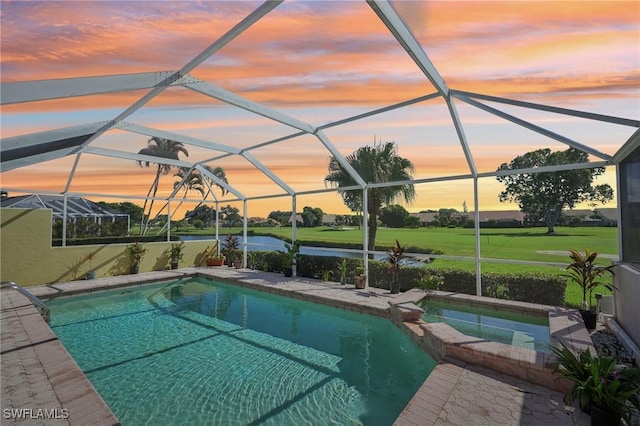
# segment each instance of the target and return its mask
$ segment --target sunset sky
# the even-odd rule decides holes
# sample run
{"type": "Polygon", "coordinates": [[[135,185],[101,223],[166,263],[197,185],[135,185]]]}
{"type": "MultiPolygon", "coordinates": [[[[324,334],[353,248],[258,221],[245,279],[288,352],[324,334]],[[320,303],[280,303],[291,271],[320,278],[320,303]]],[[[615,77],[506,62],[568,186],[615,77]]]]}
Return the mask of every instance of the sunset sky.
{"type": "MultiPolygon", "coordinates": [[[[634,1],[532,1],[401,1],[392,3],[450,88],[460,90],[633,119],[640,117],[640,2],[634,1]]],[[[191,72],[193,76],[261,104],[317,126],[435,92],[434,88],[365,1],[286,1],[191,72]]],[[[259,2],[231,1],[1,1],[1,79],[6,82],[174,70],[179,69],[259,6],[259,2]]],[[[325,130],[328,139],[344,156],[375,140],[397,142],[399,154],[414,162],[416,179],[466,174],[470,172],[444,100],[438,98],[325,130]]],[[[125,120],[130,122],[244,149],[298,131],[180,87],[171,87],[125,120]]],[[[1,138],[112,119],[145,94],[147,90],[2,106],[1,138]]],[[[478,171],[488,172],[524,153],[541,147],[564,151],[567,146],[455,100],[478,171]]],[[[307,135],[250,151],[254,156],[297,191],[323,189],[330,154],[315,137],[307,135]]],[[[70,191],[145,196],[154,176],[154,169],[139,168],[133,161],[83,154],[70,191]]],[[[634,128],[491,103],[495,107],[613,156],[633,132],[634,128]]],[[[220,154],[189,145],[187,161],[211,160],[207,164],[223,167],[231,184],[249,198],[284,192],[240,156],[219,158],[220,154]]],[[[49,191],[63,191],[76,156],[72,156],[1,173],[1,187],[49,191]]],[[[473,184],[472,180],[417,184],[417,200],[407,208],[410,212],[447,207],[461,209],[464,201],[473,209],[473,184]]],[[[148,137],[115,129],[98,138],[91,145],[134,153],[145,147],[148,137]]],[[[348,213],[337,193],[299,196],[297,206],[321,207],[326,213],[348,213]]],[[[503,188],[493,177],[480,180],[480,210],[511,209],[516,207],[498,202],[497,193],[503,188]]],[[[274,198],[249,202],[249,216],[266,216],[271,210],[291,210],[290,198],[274,198]]],[[[615,188],[615,168],[610,168],[596,183],[608,183],[615,188]]],[[[170,193],[174,179],[171,174],[163,179],[161,194],[170,193]]]]}

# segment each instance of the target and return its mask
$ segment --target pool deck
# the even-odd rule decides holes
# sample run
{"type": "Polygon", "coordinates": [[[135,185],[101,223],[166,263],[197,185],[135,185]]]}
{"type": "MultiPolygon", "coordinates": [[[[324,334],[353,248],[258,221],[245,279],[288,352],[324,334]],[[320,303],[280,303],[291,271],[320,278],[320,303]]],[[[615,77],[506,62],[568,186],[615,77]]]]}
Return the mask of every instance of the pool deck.
{"type": "MultiPolygon", "coordinates": [[[[30,302],[16,291],[4,289],[1,298],[1,400],[3,411],[2,425],[118,425],[119,422],[30,302]],[[26,409],[15,411],[13,419],[5,409],[26,409]],[[46,414],[58,419],[45,419],[46,414]],[[15,414],[22,414],[22,419],[15,418],[15,414]]],[[[394,425],[588,425],[590,418],[572,407],[564,407],[561,392],[475,364],[444,356],[396,421],[394,425]]],[[[353,286],[302,278],[286,278],[279,274],[221,267],[217,268],[193,268],[87,280],[27,288],[30,292],[44,300],[55,297],[180,278],[197,274],[270,292],[378,316],[389,317],[390,303],[401,302],[402,295],[392,295],[386,290],[372,288],[358,291],[353,286]]]]}

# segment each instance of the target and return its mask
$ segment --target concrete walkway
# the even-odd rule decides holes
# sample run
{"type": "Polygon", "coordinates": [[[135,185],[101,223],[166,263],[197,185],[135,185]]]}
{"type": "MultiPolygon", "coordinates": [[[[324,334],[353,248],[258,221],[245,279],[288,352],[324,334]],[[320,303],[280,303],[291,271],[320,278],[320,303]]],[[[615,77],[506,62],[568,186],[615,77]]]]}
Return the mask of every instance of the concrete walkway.
{"type": "MultiPolygon", "coordinates": [[[[35,419],[2,418],[2,425],[29,425],[33,424],[56,425],[101,425],[120,424],[37,312],[25,297],[11,290],[2,290],[2,409],[31,409],[20,413],[32,416],[45,409],[63,418],[47,420],[42,417],[35,419]]],[[[559,392],[480,367],[445,358],[436,367],[397,420],[395,425],[589,425],[589,417],[564,406],[559,392]]],[[[191,268],[174,271],[164,271],[28,288],[32,293],[44,300],[54,297],[173,279],[197,274],[249,287],[377,316],[389,317],[389,302],[395,297],[385,290],[377,289],[358,290],[353,287],[301,278],[286,278],[279,274],[228,268],[191,268]]]]}

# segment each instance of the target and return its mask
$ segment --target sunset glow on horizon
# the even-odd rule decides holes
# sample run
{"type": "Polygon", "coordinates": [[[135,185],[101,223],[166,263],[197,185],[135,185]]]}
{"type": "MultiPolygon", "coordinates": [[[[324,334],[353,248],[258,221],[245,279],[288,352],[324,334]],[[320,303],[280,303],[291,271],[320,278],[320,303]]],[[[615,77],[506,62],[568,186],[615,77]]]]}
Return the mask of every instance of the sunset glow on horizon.
{"type": "MultiPolygon", "coordinates": [[[[435,1],[398,1],[392,3],[446,83],[452,89],[637,120],[640,115],[640,4],[636,1],[435,1]]],[[[436,92],[433,86],[365,1],[285,1],[193,70],[189,75],[317,127],[436,92]]],[[[261,4],[255,1],[1,1],[1,82],[27,81],[178,70],[261,4]]],[[[396,141],[399,154],[414,162],[416,180],[471,173],[445,101],[437,98],[323,130],[330,142],[345,156],[374,141],[396,141]]],[[[170,87],[124,121],[242,149],[297,133],[296,129],[223,103],[183,87],[170,87]]],[[[5,138],[112,119],[147,93],[148,89],[2,106],[1,137],[5,138]]],[[[566,150],[568,146],[457,100],[454,100],[478,172],[490,172],[519,155],[537,149],[566,150]]],[[[251,154],[297,192],[324,190],[330,153],[314,135],[305,135],[250,150],[251,154]]],[[[82,154],[69,192],[118,195],[141,204],[154,177],[155,168],[142,168],[129,160],[82,154]]],[[[637,129],[484,101],[488,105],[612,156],[637,129]]],[[[246,197],[282,194],[284,190],[243,158],[188,145],[186,161],[204,161],[224,169],[230,184],[246,197]]],[[[57,192],[64,192],[76,155],[2,172],[0,187],[57,192]]],[[[411,212],[442,208],[462,209],[463,201],[473,210],[473,181],[469,179],[416,185],[417,201],[406,208],[411,212]]],[[[114,129],[97,138],[90,146],[134,153],[145,147],[149,136],[114,129]]],[[[349,214],[336,192],[298,196],[297,209],[320,206],[326,213],[349,214]]],[[[480,182],[479,210],[518,209],[515,205],[499,203],[497,195],[503,186],[493,178],[482,178],[480,182]]],[[[291,210],[291,198],[283,197],[249,201],[248,216],[265,216],[272,210],[291,210]]],[[[170,195],[175,179],[172,173],[162,178],[159,196],[170,195]]],[[[595,181],[616,187],[614,167],[595,181]]],[[[198,193],[188,194],[192,201],[182,206],[178,215],[196,204],[198,193]]],[[[222,207],[236,197],[226,196],[221,199],[222,207]]],[[[115,198],[90,196],[95,200],[115,198]]]]}

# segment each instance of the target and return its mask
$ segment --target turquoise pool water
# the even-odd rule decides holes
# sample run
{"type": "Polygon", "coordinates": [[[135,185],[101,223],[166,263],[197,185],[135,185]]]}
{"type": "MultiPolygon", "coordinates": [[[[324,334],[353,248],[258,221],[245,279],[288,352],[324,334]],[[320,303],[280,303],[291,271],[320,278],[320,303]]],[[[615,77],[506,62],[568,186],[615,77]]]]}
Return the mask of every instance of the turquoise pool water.
{"type": "Polygon", "coordinates": [[[200,279],[180,283],[164,283],[54,300],[46,304],[52,309],[52,328],[123,425],[242,425],[246,424],[307,425],[350,424],[391,425],[436,364],[388,320],[200,279]]]}
{"type": "Polygon", "coordinates": [[[549,342],[549,327],[547,318],[508,312],[501,312],[496,310],[430,300],[423,303],[422,308],[426,311],[422,318],[428,322],[445,322],[463,334],[520,347],[524,347],[543,352],[550,352],[548,348],[549,342]]]}

